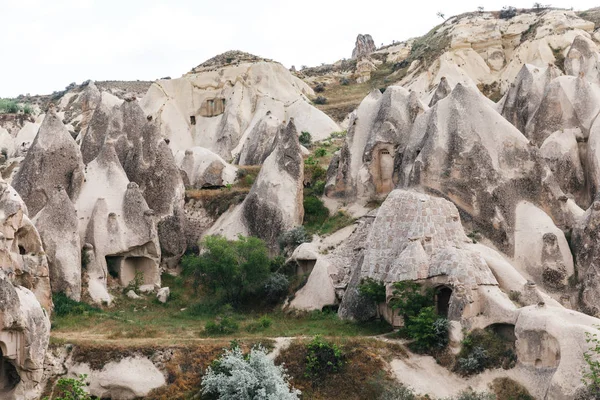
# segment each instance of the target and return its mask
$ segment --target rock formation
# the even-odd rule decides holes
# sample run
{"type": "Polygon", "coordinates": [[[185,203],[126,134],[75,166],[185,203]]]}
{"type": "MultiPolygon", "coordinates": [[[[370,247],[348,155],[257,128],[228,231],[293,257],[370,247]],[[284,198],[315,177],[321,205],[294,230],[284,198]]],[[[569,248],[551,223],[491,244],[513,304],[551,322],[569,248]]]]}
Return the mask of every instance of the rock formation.
{"type": "Polygon", "coordinates": [[[313,96],[314,92],[308,85],[294,76],[284,67],[277,63],[260,60],[254,57],[241,57],[235,53],[226,57],[218,56],[208,61],[181,78],[157,81],[140,103],[147,114],[159,124],[162,137],[167,138],[171,149],[176,152],[198,146],[211,150],[227,161],[234,159],[242,150],[242,145],[264,147],[262,156],[268,147],[261,144],[273,139],[257,133],[255,128],[267,114],[280,121],[288,121],[293,117],[299,132],[309,131],[315,141],[327,138],[332,132],[339,131],[339,127],[325,114],[311,105],[306,96],[313,96]],[[239,60],[235,64],[230,60],[239,60]]]}
{"type": "Polygon", "coordinates": [[[74,201],[77,197],[83,181],[83,165],[80,151],[77,145],[53,109],[50,109],[44,120],[34,141],[13,181],[14,188],[21,196],[25,202],[31,215],[35,216],[48,202],[55,186],[62,185],[65,189],[70,199],[74,201]]]}
{"type": "Polygon", "coordinates": [[[220,157],[209,150],[199,147],[194,147],[183,152],[180,152],[174,156],[176,164],[184,174],[183,178],[185,186],[200,189],[206,187],[216,187],[225,186],[234,182],[236,178],[237,168],[227,163],[220,157]]]}
{"type": "Polygon", "coordinates": [[[401,158],[408,140],[412,126],[417,116],[423,112],[426,107],[417,99],[415,95],[400,87],[390,86],[382,95],[379,90],[374,90],[364,99],[351,120],[346,142],[333,168],[330,172],[326,188],[326,194],[331,197],[339,197],[368,199],[389,193],[398,181],[394,178],[395,158],[401,158]]]}
{"type": "Polygon", "coordinates": [[[53,293],[61,292],[77,301],[81,300],[81,247],[78,225],[77,212],[63,187],[58,186],[50,196],[49,200],[36,216],[33,221],[40,235],[48,260],[50,279],[53,293]]]}
{"type": "Polygon", "coordinates": [[[352,52],[352,59],[358,59],[364,56],[368,55],[376,50],[376,47],[373,39],[370,34],[358,34],[356,41],[355,46],[352,52]]]}
{"type": "Polygon", "coordinates": [[[223,215],[206,234],[220,234],[233,240],[238,234],[255,236],[265,240],[271,251],[275,252],[278,247],[278,239],[281,233],[302,223],[304,213],[303,206],[303,161],[300,150],[300,146],[294,121],[292,119],[285,128],[280,129],[273,152],[266,159],[249,193],[242,203],[231,211],[223,215]]]}

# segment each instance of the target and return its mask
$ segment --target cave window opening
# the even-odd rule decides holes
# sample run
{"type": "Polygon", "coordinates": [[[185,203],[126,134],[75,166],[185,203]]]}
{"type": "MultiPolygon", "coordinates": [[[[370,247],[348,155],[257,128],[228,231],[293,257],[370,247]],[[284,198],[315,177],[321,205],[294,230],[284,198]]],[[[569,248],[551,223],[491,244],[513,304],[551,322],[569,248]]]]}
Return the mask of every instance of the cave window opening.
{"type": "Polygon", "coordinates": [[[107,268],[109,275],[113,278],[118,279],[119,277],[119,272],[121,263],[123,259],[123,257],[119,256],[106,256],[106,260],[107,268]]]}
{"type": "Polygon", "coordinates": [[[27,254],[26,250],[22,245],[18,245],[19,253],[20,255],[24,255],[27,254]]]}
{"type": "Polygon", "coordinates": [[[6,393],[11,391],[18,385],[21,380],[16,368],[8,359],[4,357],[0,349],[0,393],[6,393]]]}
{"type": "Polygon", "coordinates": [[[452,289],[446,286],[443,286],[436,289],[436,308],[438,315],[446,318],[448,317],[451,295],[452,297],[452,289]]]}
{"type": "Polygon", "coordinates": [[[196,125],[196,117],[194,116],[190,116],[190,124],[192,125],[196,125]]]}

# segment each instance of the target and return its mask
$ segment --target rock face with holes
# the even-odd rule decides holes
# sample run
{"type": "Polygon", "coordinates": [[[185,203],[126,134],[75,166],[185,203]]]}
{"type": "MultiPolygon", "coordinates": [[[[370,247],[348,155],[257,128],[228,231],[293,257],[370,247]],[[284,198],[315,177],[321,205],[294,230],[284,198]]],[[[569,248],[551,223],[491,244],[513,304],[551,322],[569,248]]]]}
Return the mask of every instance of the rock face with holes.
{"type": "Polygon", "coordinates": [[[364,99],[351,120],[347,137],[339,157],[335,159],[336,165],[331,168],[325,192],[328,197],[341,197],[368,200],[389,193],[395,186],[398,180],[394,176],[394,170],[397,162],[395,158],[401,158],[409,139],[412,126],[416,119],[426,108],[415,95],[400,87],[390,86],[382,95],[379,90],[374,90],[364,99]]]}
{"type": "Polygon", "coordinates": [[[58,186],[51,195],[49,201],[36,216],[33,221],[41,237],[44,249],[47,255],[52,286],[52,292],[57,293],[61,292],[76,301],[81,301],[81,247],[76,210],[63,187],[58,186]]]}
{"type": "Polygon", "coordinates": [[[63,185],[71,201],[76,199],[84,179],[82,157],[77,145],[53,109],[51,108],[45,118],[33,143],[13,180],[13,185],[15,189],[21,196],[27,205],[30,215],[35,216],[47,203],[56,185],[63,185]]]}
{"type": "Polygon", "coordinates": [[[246,159],[249,150],[255,146],[260,147],[260,154],[256,154],[257,160],[268,155],[268,143],[274,139],[277,130],[260,126],[270,122],[266,115],[271,115],[271,119],[286,122],[293,118],[299,131],[309,131],[315,140],[325,139],[333,132],[340,130],[336,123],[325,114],[311,105],[307,97],[315,95],[312,89],[280,64],[239,52],[229,52],[207,61],[179,79],[160,80],[153,84],[140,103],[147,114],[160,124],[161,136],[169,140],[169,145],[174,152],[183,151],[198,146],[211,150],[229,162],[243,153],[246,159]],[[273,136],[265,138],[265,132],[273,136]]]}
{"type": "MultiPolygon", "coordinates": [[[[109,110],[101,105],[95,112],[88,129],[82,140],[82,152],[87,160],[99,159],[106,146],[112,147],[106,152],[116,154],[117,159],[110,162],[113,170],[117,163],[129,182],[136,182],[148,207],[155,213],[162,254],[162,263],[168,267],[174,267],[185,250],[183,207],[184,199],[184,184],[176,162],[166,142],[161,138],[159,129],[154,121],[148,120],[135,98],[129,96],[122,104],[109,110]]],[[[101,186],[107,182],[104,177],[100,179],[101,186]]],[[[119,173],[112,178],[116,179],[123,176],[119,173]]],[[[89,209],[92,202],[86,200],[89,209]]],[[[89,161],[87,171],[93,161],[89,161]]]]}
{"type": "Polygon", "coordinates": [[[15,285],[19,285],[33,292],[41,305],[49,311],[52,307],[52,301],[47,257],[44,251],[41,238],[36,228],[29,218],[26,205],[15,190],[4,181],[0,181],[0,208],[2,216],[0,220],[0,253],[2,269],[15,285]]]}
{"type": "Polygon", "coordinates": [[[356,41],[355,46],[352,53],[352,59],[357,59],[363,56],[369,55],[376,50],[376,47],[373,39],[370,34],[358,34],[356,41]]]}
{"type": "Polygon", "coordinates": [[[121,285],[125,286],[136,277],[136,273],[141,273],[145,284],[160,284],[160,276],[159,267],[161,252],[154,211],[150,209],[137,183],[130,182],[120,163],[112,143],[108,143],[102,149],[98,157],[86,167],[86,181],[76,204],[79,220],[78,234],[85,245],[84,251],[86,263],[84,280],[87,284],[87,291],[93,302],[111,302],[107,289],[107,277],[109,273],[118,278],[121,285]]]}
{"type": "Polygon", "coordinates": [[[293,120],[279,131],[274,150],[264,163],[249,193],[242,203],[231,211],[224,214],[205,234],[220,234],[233,239],[239,234],[255,236],[265,240],[271,251],[275,252],[278,248],[278,239],[281,233],[290,229],[302,223],[304,213],[303,204],[303,161],[295,125],[293,120]]]}

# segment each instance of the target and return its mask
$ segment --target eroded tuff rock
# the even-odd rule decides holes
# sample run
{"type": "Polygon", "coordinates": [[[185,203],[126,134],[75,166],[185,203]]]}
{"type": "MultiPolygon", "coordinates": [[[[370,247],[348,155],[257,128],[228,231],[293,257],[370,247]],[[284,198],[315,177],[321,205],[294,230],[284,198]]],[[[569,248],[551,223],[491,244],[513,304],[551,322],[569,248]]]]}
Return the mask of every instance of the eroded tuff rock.
{"type": "Polygon", "coordinates": [[[206,148],[216,153],[227,161],[234,159],[241,150],[244,140],[266,114],[270,112],[273,117],[281,121],[288,121],[293,117],[299,132],[306,131],[310,132],[314,140],[326,139],[332,132],[340,130],[337,124],[321,111],[311,105],[306,96],[313,96],[314,92],[308,85],[293,75],[281,64],[245,57],[238,63],[219,63],[203,66],[178,79],[158,80],[149,90],[140,103],[147,114],[159,124],[162,137],[169,139],[169,145],[174,152],[183,151],[195,146],[206,148]]]}
{"type": "Polygon", "coordinates": [[[240,165],[261,165],[273,149],[278,130],[279,130],[282,122],[269,111],[268,111],[265,116],[258,121],[250,131],[245,139],[242,137],[242,146],[236,163],[240,165]]]}
{"type": "Polygon", "coordinates": [[[13,185],[15,189],[21,196],[25,202],[31,215],[35,216],[47,203],[56,185],[63,185],[70,199],[74,201],[77,197],[83,181],[83,164],[79,148],[53,109],[51,108],[48,112],[33,143],[13,180],[13,185]]]}
{"type": "Polygon", "coordinates": [[[446,78],[442,77],[429,103],[429,107],[433,107],[436,103],[446,97],[451,93],[452,89],[449,84],[446,78]]]}
{"type": "Polygon", "coordinates": [[[278,247],[278,239],[281,233],[302,223],[304,213],[303,206],[303,161],[295,125],[292,119],[285,128],[280,129],[273,152],[265,161],[249,193],[242,203],[230,212],[226,213],[211,227],[206,234],[220,234],[233,240],[239,234],[255,236],[265,240],[271,250],[276,251],[278,247]]]}
{"type": "Polygon", "coordinates": [[[128,181],[137,183],[147,204],[154,212],[157,218],[158,232],[162,249],[162,262],[169,267],[174,267],[185,250],[184,220],[183,216],[184,188],[183,181],[175,160],[167,144],[160,136],[160,132],[154,121],[149,120],[135,98],[127,98],[119,107],[113,107],[106,116],[107,108],[100,106],[94,115],[82,144],[82,151],[87,160],[95,158],[108,145],[114,148],[118,161],[124,171],[128,181]]]}
{"type": "Polygon", "coordinates": [[[479,93],[462,85],[457,85],[450,95],[439,102],[416,120],[402,159],[401,182],[407,186],[419,186],[429,192],[441,194],[455,203],[472,221],[479,230],[508,252],[512,252],[512,232],[514,228],[516,202],[527,200],[546,210],[559,227],[572,226],[574,221],[573,210],[578,208],[573,201],[564,196],[537,148],[531,145],[523,135],[484,101],[479,93]]]}
{"type": "Polygon", "coordinates": [[[2,262],[2,268],[13,283],[32,291],[41,305],[48,311],[52,309],[52,301],[47,257],[44,251],[39,233],[29,218],[26,205],[15,190],[4,181],[0,181],[0,209],[2,213],[0,229],[0,255],[2,262]]]}
{"type": "Polygon", "coordinates": [[[357,59],[363,56],[368,55],[376,50],[376,47],[373,39],[370,34],[358,34],[356,41],[355,46],[352,53],[352,59],[357,59]]]}
{"type": "Polygon", "coordinates": [[[328,197],[338,197],[368,199],[389,193],[398,181],[394,178],[395,158],[401,158],[409,138],[412,126],[418,115],[422,113],[426,108],[415,96],[402,87],[390,86],[382,95],[379,90],[372,91],[362,102],[351,121],[346,141],[336,162],[338,166],[333,166],[328,173],[328,180],[325,192],[328,197]]]}
{"type": "Polygon", "coordinates": [[[141,272],[145,284],[160,284],[159,266],[161,253],[154,213],[148,206],[138,185],[134,182],[130,182],[120,163],[114,147],[110,141],[102,149],[100,155],[86,166],[86,179],[75,207],[78,211],[80,243],[85,243],[84,257],[87,261],[84,279],[87,284],[88,293],[93,301],[98,302],[104,301],[111,302],[107,289],[107,279],[109,268],[118,276],[120,284],[126,286],[135,276],[135,272],[141,272]]]}
{"type": "Polygon", "coordinates": [[[78,225],[77,212],[63,187],[58,186],[47,203],[34,218],[33,223],[39,232],[48,261],[52,291],[56,293],[61,292],[77,301],[81,300],[81,247],[78,225]]]}
{"type": "Polygon", "coordinates": [[[194,147],[174,155],[176,164],[184,174],[183,178],[185,186],[200,189],[206,187],[216,187],[225,186],[234,182],[236,178],[237,168],[225,162],[221,157],[207,149],[199,147],[194,147]]]}
{"type": "Polygon", "coordinates": [[[568,75],[577,76],[581,76],[593,83],[600,84],[600,56],[597,45],[590,39],[580,35],[575,38],[567,54],[564,62],[565,66],[565,71],[568,75]]]}
{"type": "Polygon", "coordinates": [[[528,121],[534,114],[537,108],[541,102],[547,85],[555,78],[561,75],[560,70],[552,65],[545,67],[539,67],[525,63],[507,92],[503,101],[499,112],[520,131],[525,134],[528,121]]]}

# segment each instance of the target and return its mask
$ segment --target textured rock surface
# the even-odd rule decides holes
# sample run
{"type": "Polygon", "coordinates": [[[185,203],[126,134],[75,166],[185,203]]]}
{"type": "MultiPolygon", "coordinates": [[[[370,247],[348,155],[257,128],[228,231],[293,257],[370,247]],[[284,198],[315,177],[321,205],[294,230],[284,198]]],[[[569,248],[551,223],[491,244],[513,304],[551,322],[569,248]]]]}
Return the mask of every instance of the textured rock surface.
{"type": "MultiPolygon", "coordinates": [[[[241,150],[246,137],[250,139],[251,144],[256,140],[250,134],[259,122],[269,113],[279,121],[288,121],[293,117],[299,132],[304,131],[310,132],[314,140],[324,139],[340,128],[328,116],[311,105],[306,96],[315,94],[309,86],[291,74],[286,68],[279,64],[246,57],[235,63],[225,62],[228,57],[223,58],[215,57],[215,62],[198,68],[179,79],[163,80],[158,81],[151,87],[141,103],[146,113],[159,123],[162,137],[169,139],[169,145],[174,152],[182,151],[198,145],[214,152],[227,161],[234,159],[241,150]]],[[[269,142],[261,138],[260,142],[269,142]]]]}
{"type": "Polygon", "coordinates": [[[512,234],[514,227],[516,202],[525,199],[546,210],[559,227],[572,226],[575,218],[570,209],[578,207],[563,194],[537,148],[530,145],[524,136],[485,102],[480,94],[462,85],[457,85],[451,94],[422,115],[416,121],[402,160],[402,184],[410,186],[419,186],[430,192],[442,194],[456,204],[476,225],[477,229],[510,254],[513,245],[512,234]]]}
{"type": "Polygon", "coordinates": [[[281,129],[276,140],[275,149],[265,161],[249,193],[242,203],[232,211],[224,214],[205,234],[220,234],[233,239],[239,234],[255,236],[265,240],[272,251],[278,250],[278,239],[281,233],[302,223],[304,213],[303,206],[303,163],[296,128],[292,119],[286,127],[281,129]]]}
{"type": "Polygon", "coordinates": [[[352,58],[355,59],[368,55],[376,50],[376,47],[373,39],[370,34],[358,34],[356,41],[355,46],[352,53],[352,58]]]}
{"type": "Polygon", "coordinates": [[[199,147],[195,147],[186,150],[175,155],[175,161],[180,170],[185,174],[183,179],[185,185],[193,188],[214,187],[225,186],[234,182],[236,177],[237,168],[227,163],[220,157],[209,150],[199,147]]]}
{"type": "Polygon", "coordinates": [[[335,171],[335,181],[331,178],[333,170],[328,173],[329,177],[325,192],[330,197],[339,197],[368,199],[389,193],[395,185],[396,181],[394,176],[395,158],[401,158],[409,138],[412,126],[417,116],[423,112],[425,108],[415,95],[400,87],[391,86],[382,94],[377,90],[372,91],[362,102],[351,121],[346,141],[336,162],[335,171]]]}
{"type": "Polygon", "coordinates": [[[31,215],[35,216],[47,203],[56,185],[63,185],[70,199],[74,201],[76,199],[84,179],[82,157],[77,145],[54,111],[50,109],[41,126],[38,133],[13,181],[13,186],[26,203],[31,215]]]}
{"type": "Polygon", "coordinates": [[[57,187],[46,205],[34,218],[33,223],[39,232],[48,261],[52,291],[64,293],[71,298],[77,301],[81,300],[81,247],[76,210],[63,187],[57,187]]]}

